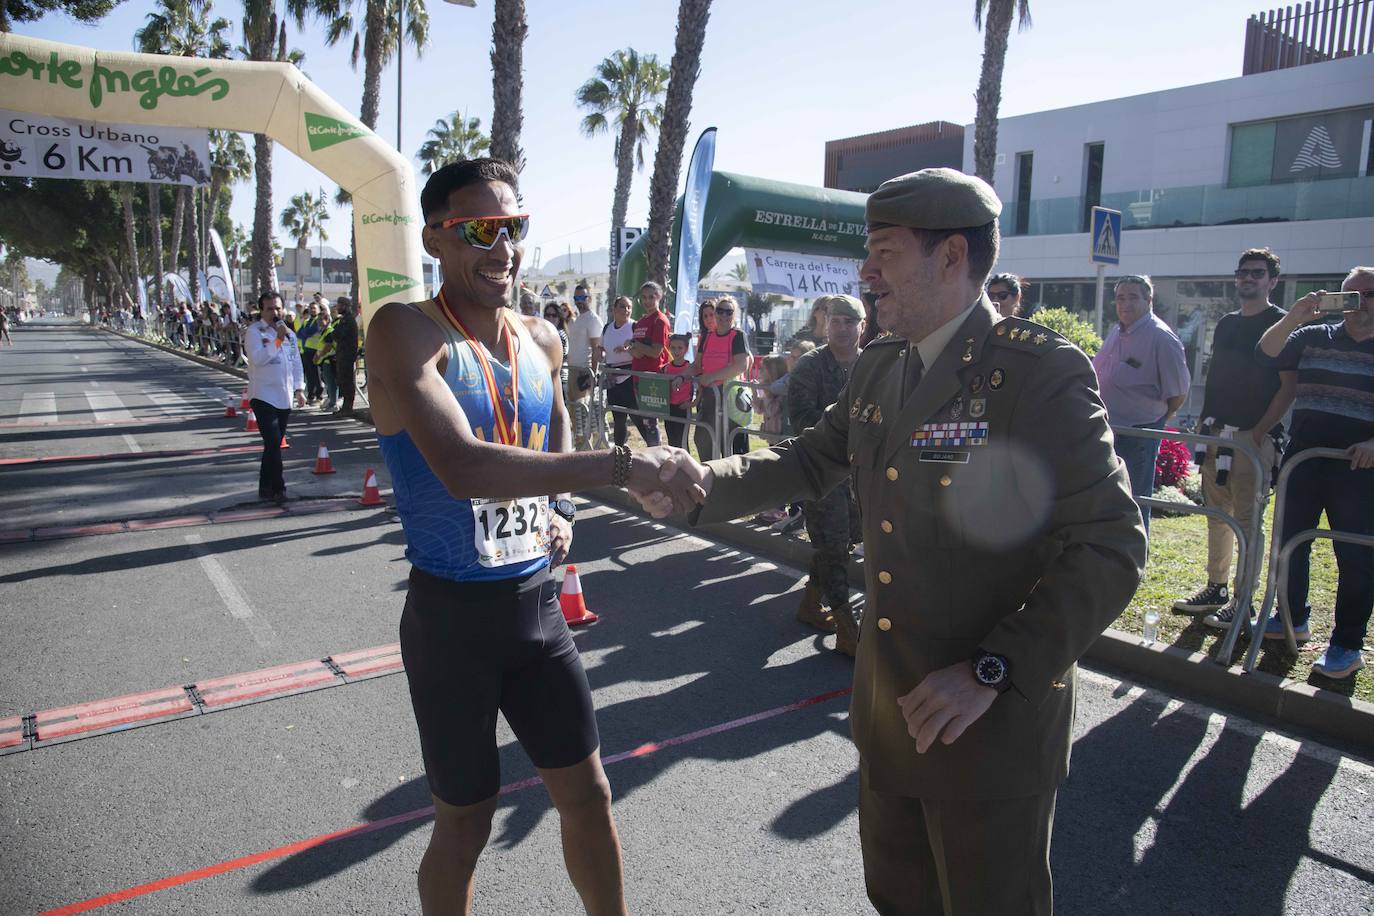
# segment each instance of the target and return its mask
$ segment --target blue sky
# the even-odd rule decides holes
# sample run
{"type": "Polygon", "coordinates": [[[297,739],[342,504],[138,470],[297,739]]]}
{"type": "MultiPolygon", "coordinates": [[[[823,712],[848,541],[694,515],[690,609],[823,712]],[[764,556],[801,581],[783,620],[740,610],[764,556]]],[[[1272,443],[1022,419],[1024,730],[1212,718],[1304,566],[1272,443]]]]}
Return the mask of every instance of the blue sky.
{"type": "MultiPolygon", "coordinates": [[[[704,126],[718,126],[717,169],[818,185],[822,183],[825,140],[935,120],[971,123],[982,48],[969,0],[715,0],[694,98],[692,139],[704,126]]],[[[672,59],[677,0],[640,0],[615,4],[585,0],[527,0],[529,31],[525,52],[523,196],[533,216],[528,261],[539,247],[544,259],[606,245],[614,177],[611,138],[584,139],[573,93],[607,54],[625,46],[672,59]]],[[[1007,116],[1240,76],[1245,17],[1267,6],[1234,0],[1160,0],[1147,4],[1081,0],[1031,0],[1033,28],[1011,35],[1000,112],[1007,116]]],[[[403,151],[413,156],[436,120],[460,109],[490,125],[492,87],[488,60],[493,0],[479,0],[473,10],[431,0],[431,44],[418,60],[409,47],[405,64],[403,151]]],[[[304,70],[324,89],[356,112],[361,98],[361,75],[349,67],[347,47],[327,48],[318,21],[291,28],[288,42],[306,53],[304,70]]],[[[20,32],[94,47],[127,48],[152,4],[129,0],[94,28],[55,15],[20,32]]],[[[294,155],[277,149],[274,202],[278,213],[293,190],[333,184],[294,155]]],[[[379,134],[393,143],[396,131],[395,63],[385,73],[379,134]]],[[[632,189],[629,223],[641,226],[646,218],[652,147],[632,189]]],[[[234,219],[252,225],[252,188],[236,187],[234,219]]],[[[347,248],[347,213],[339,210],[328,225],[331,245],[347,248]]],[[[218,0],[214,11],[234,21],[236,44],[240,6],[229,0],[218,0]]]]}

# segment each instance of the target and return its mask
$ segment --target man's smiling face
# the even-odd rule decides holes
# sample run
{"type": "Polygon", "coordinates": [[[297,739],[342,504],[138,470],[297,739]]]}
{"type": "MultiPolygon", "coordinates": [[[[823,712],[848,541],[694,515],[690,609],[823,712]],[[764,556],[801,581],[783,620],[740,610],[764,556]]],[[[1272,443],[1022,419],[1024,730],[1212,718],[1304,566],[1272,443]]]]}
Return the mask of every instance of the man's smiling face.
{"type": "Polygon", "coordinates": [[[447,229],[434,228],[444,219],[468,217],[514,216],[520,212],[514,191],[505,182],[491,181],[467,185],[450,194],[446,211],[432,215],[424,231],[425,249],[441,261],[446,291],[456,300],[472,305],[494,309],[504,307],[515,285],[523,253],[523,247],[512,243],[506,234],[500,235],[491,250],[477,249],[462,238],[457,226],[447,229]]]}

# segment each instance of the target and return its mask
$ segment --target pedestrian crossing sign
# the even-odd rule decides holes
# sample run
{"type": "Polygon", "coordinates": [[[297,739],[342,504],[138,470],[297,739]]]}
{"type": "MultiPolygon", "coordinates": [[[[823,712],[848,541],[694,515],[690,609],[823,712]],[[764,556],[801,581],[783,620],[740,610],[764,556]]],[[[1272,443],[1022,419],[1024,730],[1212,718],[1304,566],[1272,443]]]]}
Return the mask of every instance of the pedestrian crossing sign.
{"type": "Polygon", "coordinates": [[[1120,260],[1121,225],[1122,212],[1099,207],[1092,207],[1090,260],[1095,263],[1117,265],[1120,260]]]}

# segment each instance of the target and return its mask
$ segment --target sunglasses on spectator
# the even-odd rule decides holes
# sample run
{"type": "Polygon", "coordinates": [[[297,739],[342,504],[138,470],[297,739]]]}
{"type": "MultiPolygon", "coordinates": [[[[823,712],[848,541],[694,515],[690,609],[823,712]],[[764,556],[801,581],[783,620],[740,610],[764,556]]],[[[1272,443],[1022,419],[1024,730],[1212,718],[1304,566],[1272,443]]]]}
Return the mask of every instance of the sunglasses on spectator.
{"type": "Polygon", "coordinates": [[[527,235],[529,223],[529,214],[520,214],[512,216],[485,216],[448,218],[430,226],[438,230],[452,230],[471,246],[480,250],[491,250],[499,240],[501,235],[505,234],[512,245],[519,244],[527,235]]]}
{"type": "Polygon", "coordinates": [[[588,296],[584,295],[574,295],[572,299],[576,302],[580,302],[587,301],[588,296]]]}
{"type": "Polygon", "coordinates": [[[1255,268],[1253,269],[1237,269],[1234,274],[1236,279],[1261,279],[1269,275],[1268,268],[1255,268]]]}
{"type": "Polygon", "coordinates": [[[733,315],[735,311],[735,308],[725,307],[716,307],[714,310],[715,314],[720,315],[733,315]]]}
{"type": "Polygon", "coordinates": [[[1013,293],[1008,291],[994,292],[989,291],[987,295],[992,299],[999,302],[1005,301],[1013,297],[1013,293]]]}

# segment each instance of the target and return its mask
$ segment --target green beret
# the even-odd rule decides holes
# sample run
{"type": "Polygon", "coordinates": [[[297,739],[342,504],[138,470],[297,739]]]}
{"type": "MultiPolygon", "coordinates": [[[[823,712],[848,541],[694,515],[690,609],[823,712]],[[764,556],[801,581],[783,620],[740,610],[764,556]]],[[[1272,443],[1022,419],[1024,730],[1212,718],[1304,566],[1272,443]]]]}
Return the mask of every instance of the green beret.
{"type": "Polygon", "coordinates": [[[884,224],[931,230],[962,229],[985,225],[999,217],[1002,206],[992,187],[978,177],[947,168],[928,168],[888,180],[869,196],[866,205],[866,222],[871,227],[884,224]]]}

